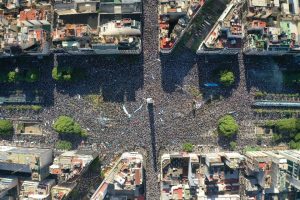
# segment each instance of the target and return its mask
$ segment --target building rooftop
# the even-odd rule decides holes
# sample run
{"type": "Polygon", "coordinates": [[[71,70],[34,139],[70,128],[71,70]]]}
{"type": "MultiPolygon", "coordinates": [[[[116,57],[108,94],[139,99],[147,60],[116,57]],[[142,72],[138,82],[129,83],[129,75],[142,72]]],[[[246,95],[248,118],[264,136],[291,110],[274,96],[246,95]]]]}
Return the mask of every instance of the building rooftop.
{"type": "Polygon", "coordinates": [[[78,184],[74,183],[63,183],[61,184],[55,185],[51,190],[51,194],[52,200],[60,200],[67,199],[70,194],[76,186],[78,184]]]}
{"type": "MultiPolygon", "coordinates": [[[[8,146],[0,146],[0,155],[4,153],[8,153],[23,154],[33,154],[41,156],[46,153],[49,152],[53,153],[52,152],[52,150],[50,149],[31,148],[20,147],[8,146]]],[[[0,159],[1,161],[1,156],[0,159]]],[[[3,160],[3,157],[2,158],[3,160]]]]}
{"type": "Polygon", "coordinates": [[[181,36],[191,19],[194,15],[200,8],[204,4],[205,0],[159,0],[159,9],[158,7],[159,15],[159,29],[160,47],[163,52],[167,52],[172,50],[181,36]]]}
{"type": "Polygon", "coordinates": [[[139,188],[143,187],[143,158],[141,154],[136,153],[132,152],[133,153],[123,153],[120,159],[117,161],[115,165],[107,176],[103,181],[91,198],[91,200],[102,199],[107,195],[117,199],[118,197],[125,196],[129,197],[136,198],[143,196],[143,194],[140,194],[139,188]]]}
{"type": "Polygon", "coordinates": [[[75,2],[74,8],[70,9],[71,8],[66,9],[62,6],[54,11],[60,16],[56,27],[52,32],[54,48],[63,48],[69,51],[88,51],[97,54],[139,54],[141,51],[141,44],[142,46],[141,37],[142,33],[141,26],[141,0],[107,1],[100,1],[100,5],[95,1],[82,1],[80,0],[75,2]],[[96,14],[92,18],[85,15],[77,15],[80,14],[87,14],[85,7],[86,3],[91,6],[93,11],[92,14],[96,14]]]}
{"type": "Polygon", "coordinates": [[[32,148],[17,147],[9,146],[0,146],[0,169],[2,170],[11,171],[12,173],[19,172],[27,173],[31,174],[32,180],[36,180],[40,181],[50,174],[48,168],[52,161],[53,151],[52,149],[32,148]]]}
{"type": "Polygon", "coordinates": [[[174,199],[174,200],[195,198],[204,200],[209,198],[220,199],[225,198],[237,199],[239,190],[239,175],[240,165],[244,159],[242,155],[236,152],[219,152],[217,153],[192,154],[183,153],[185,154],[175,153],[162,155],[161,166],[161,200],[167,200],[174,199]]]}
{"type": "Polygon", "coordinates": [[[0,179],[0,199],[3,198],[3,200],[9,191],[10,190],[18,186],[18,178],[15,176],[1,176],[0,179]]]}
{"type": "Polygon", "coordinates": [[[210,166],[220,165],[224,165],[221,159],[221,156],[217,153],[209,153],[205,155],[207,165],[210,166]]]}
{"type": "Polygon", "coordinates": [[[51,189],[55,184],[55,180],[53,179],[46,179],[44,180],[39,182],[33,181],[24,181],[21,186],[19,198],[21,199],[19,200],[26,200],[27,198],[35,200],[41,199],[45,199],[50,198],[51,189]]]}
{"type": "Polygon", "coordinates": [[[50,173],[58,176],[60,182],[64,182],[69,181],[73,182],[75,180],[81,175],[83,174],[83,173],[97,156],[96,152],[89,151],[75,150],[73,151],[68,151],[63,153],[54,159],[53,163],[50,167],[50,173]]]}
{"type": "Polygon", "coordinates": [[[229,50],[234,51],[241,49],[248,54],[259,52],[265,52],[277,54],[279,52],[297,52],[300,50],[299,41],[299,25],[297,22],[299,19],[299,5],[298,1],[281,1],[277,0],[273,1],[267,0],[234,0],[236,1],[231,1],[201,45],[198,50],[199,53],[210,50],[216,52],[224,50],[225,51],[229,50]]]}
{"type": "Polygon", "coordinates": [[[283,151],[279,151],[279,153],[280,155],[285,157],[286,159],[290,159],[294,161],[295,162],[300,164],[300,151],[296,150],[287,150],[283,151]]]}

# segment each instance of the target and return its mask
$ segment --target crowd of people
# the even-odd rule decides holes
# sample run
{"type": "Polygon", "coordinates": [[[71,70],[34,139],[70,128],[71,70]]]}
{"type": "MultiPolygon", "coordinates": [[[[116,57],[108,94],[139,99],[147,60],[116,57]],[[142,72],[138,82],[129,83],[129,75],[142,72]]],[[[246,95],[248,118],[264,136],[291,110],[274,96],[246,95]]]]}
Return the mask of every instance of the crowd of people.
{"type": "MultiPolygon", "coordinates": [[[[73,65],[88,68],[87,78],[81,81],[73,83],[60,83],[53,80],[49,75],[54,64],[52,61],[47,65],[43,62],[43,70],[49,72],[43,74],[40,82],[35,83],[35,87],[42,91],[46,104],[41,111],[22,111],[2,110],[3,117],[12,118],[24,117],[41,120],[44,133],[46,133],[44,137],[22,137],[22,140],[34,141],[46,144],[53,147],[59,136],[52,128],[54,121],[61,115],[66,115],[71,117],[87,131],[88,137],[82,141],[77,141],[82,148],[90,147],[98,151],[103,158],[103,165],[108,166],[114,157],[125,151],[142,151],[145,157],[146,187],[146,199],[159,199],[160,190],[158,181],[159,167],[159,155],[164,152],[181,151],[181,145],[185,142],[191,142],[196,145],[207,144],[218,146],[219,142],[214,133],[218,118],[233,111],[238,123],[251,119],[251,99],[246,87],[245,69],[243,61],[243,55],[239,54],[236,68],[239,78],[237,86],[233,88],[229,97],[222,100],[214,101],[199,108],[193,113],[193,107],[194,97],[184,87],[191,85],[198,88],[200,80],[204,74],[202,68],[209,66],[194,53],[183,50],[179,53],[168,56],[159,54],[157,0],[145,0],[143,17],[144,22],[143,29],[143,52],[141,56],[106,58],[99,56],[81,56],[57,55],[57,65],[62,66],[73,65]],[[89,95],[101,97],[96,107],[90,100],[89,95]],[[154,102],[152,111],[145,99],[152,98],[154,102]],[[127,58],[132,60],[128,62],[127,58]]],[[[255,139],[243,140],[243,135],[238,135],[238,144],[242,146],[256,143],[255,139]]]]}

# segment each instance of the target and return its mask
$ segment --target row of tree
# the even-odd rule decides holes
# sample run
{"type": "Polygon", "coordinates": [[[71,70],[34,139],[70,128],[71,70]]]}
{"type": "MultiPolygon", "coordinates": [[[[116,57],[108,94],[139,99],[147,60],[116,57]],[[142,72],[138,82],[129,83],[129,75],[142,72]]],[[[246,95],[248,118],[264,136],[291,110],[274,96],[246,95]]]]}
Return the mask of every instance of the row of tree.
{"type": "Polygon", "coordinates": [[[23,82],[27,82],[32,83],[38,81],[39,77],[39,74],[37,70],[34,69],[30,69],[25,72],[19,72],[18,70],[14,71],[10,71],[8,72],[2,71],[0,74],[0,82],[4,83],[8,82],[9,83],[23,82]]]}
{"type": "MultiPolygon", "coordinates": [[[[53,129],[61,135],[64,139],[60,140],[56,143],[56,147],[59,149],[70,150],[72,147],[72,143],[65,139],[77,137],[83,138],[86,137],[86,132],[85,130],[81,128],[81,126],[70,117],[66,116],[60,116],[55,122],[53,125],[53,129]]],[[[13,124],[11,120],[1,119],[0,122],[0,133],[2,138],[7,138],[12,136],[14,132],[13,124]]]]}
{"type": "Polygon", "coordinates": [[[84,78],[85,74],[85,70],[84,70],[80,68],[63,67],[59,67],[55,66],[52,70],[52,78],[57,81],[66,81],[66,82],[70,81],[74,81],[79,80],[84,78]]]}
{"type": "Polygon", "coordinates": [[[285,118],[287,119],[271,120],[267,121],[264,126],[273,130],[273,140],[275,143],[284,142],[288,142],[291,148],[296,149],[300,149],[300,119],[296,118],[285,118]]]}

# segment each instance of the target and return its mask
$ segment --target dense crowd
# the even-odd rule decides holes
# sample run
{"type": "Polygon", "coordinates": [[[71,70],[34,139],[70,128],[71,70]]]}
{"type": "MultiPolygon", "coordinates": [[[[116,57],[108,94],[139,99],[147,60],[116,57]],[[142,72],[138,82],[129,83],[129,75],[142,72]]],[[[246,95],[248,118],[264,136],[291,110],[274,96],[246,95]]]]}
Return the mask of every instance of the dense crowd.
{"type": "MultiPolygon", "coordinates": [[[[43,130],[48,134],[44,137],[36,138],[38,143],[45,143],[52,147],[59,138],[58,134],[53,131],[52,126],[55,119],[61,115],[67,115],[73,117],[88,133],[88,138],[84,141],[73,141],[83,148],[89,146],[98,151],[103,157],[103,165],[108,166],[113,158],[125,151],[141,151],[145,156],[146,164],[146,193],[147,199],[159,199],[159,186],[158,182],[159,164],[159,156],[161,152],[177,151],[181,150],[181,144],[185,142],[191,142],[197,145],[208,144],[218,146],[219,142],[213,131],[216,127],[217,121],[224,114],[234,112],[238,123],[251,119],[250,111],[251,99],[246,87],[244,63],[242,53],[238,57],[237,75],[240,79],[237,86],[233,88],[229,97],[218,101],[214,101],[199,108],[193,113],[193,106],[194,99],[192,95],[184,89],[187,85],[199,86],[200,79],[205,75],[204,62],[188,50],[172,56],[159,55],[158,46],[158,29],[157,0],[145,0],[144,7],[143,53],[132,62],[122,61],[114,59],[104,59],[100,56],[76,56],[63,55],[57,56],[57,65],[63,66],[70,65],[84,66],[89,68],[88,78],[77,84],[69,83],[57,83],[49,77],[53,63],[49,63],[48,76],[42,77],[42,81],[34,86],[44,91],[45,100],[49,105],[39,112],[27,111],[18,112],[2,110],[4,117],[26,117],[43,120],[43,130]],[[103,101],[97,109],[86,97],[92,94],[97,94],[103,96],[103,101]],[[153,98],[154,102],[153,111],[147,106],[146,98],[153,98]]],[[[238,143],[242,146],[257,142],[252,139],[243,140],[243,134],[238,139],[238,143]]],[[[23,137],[22,140],[34,141],[34,138],[23,137]]]]}

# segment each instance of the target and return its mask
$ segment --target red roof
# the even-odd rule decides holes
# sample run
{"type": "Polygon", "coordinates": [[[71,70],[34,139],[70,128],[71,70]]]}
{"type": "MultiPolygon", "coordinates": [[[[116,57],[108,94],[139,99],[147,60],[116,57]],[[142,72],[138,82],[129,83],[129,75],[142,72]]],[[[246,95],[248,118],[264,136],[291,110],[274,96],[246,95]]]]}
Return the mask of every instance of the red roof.
{"type": "Polygon", "coordinates": [[[140,185],[141,183],[141,179],[140,181],[141,177],[141,174],[139,169],[135,169],[135,185],[140,185]]]}
{"type": "Polygon", "coordinates": [[[105,182],[101,187],[100,190],[100,192],[104,193],[104,192],[107,188],[108,187],[108,183],[105,182]]]}
{"type": "Polygon", "coordinates": [[[37,18],[37,11],[34,9],[32,9],[28,11],[21,11],[20,14],[20,21],[29,20],[36,20],[37,18]]]}
{"type": "Polygon", "coordinates": [[[254,20],[252,23],[252,27],[259,27],[263,28],[267,26],[266,22],[265,22],[258,20],[254,20]]]}
{"type": "Polygon", "coordinates": [[[42,40],[42,30],[38,30],[34,31],[36,32],[36,38],[38,41],[42,40]]]}
{"type": "Polygon", "coordinates": [[[260,169],[264,169],[266,165],[266,163],[259,163],[259,167],[260,169]]]}
{"type": "Polygon", "coordinates": [[[177,188],[179,189],[175,189],[174,192],[176,194],[178,194],[177,198],[178,196],[178,200],[182,200],[183,194],[183,189],[181,188],[177,188]]]}

